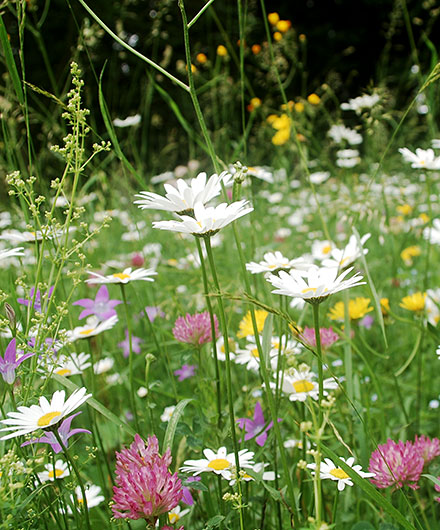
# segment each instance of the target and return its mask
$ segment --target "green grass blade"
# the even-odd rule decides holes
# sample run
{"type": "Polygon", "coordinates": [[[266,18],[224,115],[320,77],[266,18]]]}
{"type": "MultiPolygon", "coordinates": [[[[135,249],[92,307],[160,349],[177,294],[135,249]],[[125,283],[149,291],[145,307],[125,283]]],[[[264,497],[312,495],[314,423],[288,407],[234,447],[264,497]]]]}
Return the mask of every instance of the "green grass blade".
{"type": "Polygon", "coordinates": [[[323,454],[328,457],[347,474],[349,475],[351,480],[358,486],[379,506],[391,517],[408,530],[416,530],[414,526],[406,519],[402,513],[398,510],[382,495],[378,492],[374,486],[370,483],[368,479],[363,478],[355,472],[352,468],[342,461],[340,459],[332,450],[322,445],[321,448],[323,454]]]}
{"type": "Polygon", "coordinates": [[[24,105],[24,95],[20,77],[17,68],[16,64],[14,60],[12,51],[11,47],[3,20],[0,14],[0,39],[4,52],[6,64],[8,70],[19,102],[22,105],[24,105]]]}
{"type": "Polygon", "coordinates": [[[172,449],[172,446],[178,422],[183,414],[185,407],[194,399],[190,398],[182,400],[177,404],[169,422],[165,434],[163,444],[163,452],[168,448],[172,449]]]}
{"type": "MultiPolygon", "coordinates": [[[[376,289],[370,274],[365,256],[362,251],[360,258],[362,262],[368,281],[368,286],[370,290],[371,295],[373,298],[375,309],[376,315],[382,332],[385,348],[388,349],[388,343],[386,335],[383,317],[380,304],[380,300],[377,293],[376,289]]],[[[358,246],[361,248],[363,248],[361,243],[360,236],[358,232],[354,226],[353,231],[357,240],[358,246]]]]}
{"type": "MultiPolygon", "coordinates": [[[[94,398],[89,398],[86,403],[93,408],[100,414],[116,425],[116,426],[125,431],[132,436],[136,434],[135,430],[128,425],[119,418],[94,398]]],[[[78,389],[79,387],[65,377],[58,374],[53,374],[52,377],[54,379],[65,387],[69,390],[73,391],[78,389]]]]}

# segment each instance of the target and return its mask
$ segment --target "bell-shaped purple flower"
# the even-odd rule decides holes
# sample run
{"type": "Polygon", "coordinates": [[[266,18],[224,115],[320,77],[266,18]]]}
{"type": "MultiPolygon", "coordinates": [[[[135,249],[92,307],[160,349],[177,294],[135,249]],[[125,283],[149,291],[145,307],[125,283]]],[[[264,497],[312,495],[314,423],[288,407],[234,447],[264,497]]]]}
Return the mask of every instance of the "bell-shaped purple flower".
{"type": "MultiPolygon", "coordinates": [[[[266,427],[266,423],[260,402],[256,402],[253,420],[246,418],[240,418],[236,420],[240,428],[245,430],[245,435],[244,440],[247,441],[255,437],[256,444],[263,447],[267,439],[267,431],[273,427],[273,421],[269,422],[266,427]]],[[[282,421],[282,419],[278,417],[278,422],[282,421]]],[[[239,440],[240,444],[241,440],[239,440]]]]}
{"type": "Polygon", "coordinates": [[[94,300],[92,299],[86,298],[75,301],[72,305],[76,305],[86,308],[79,314],[79,320],[88,316],[95,315],[102,321],[106,320],[117,315],[117,313],[114,308],[122,302],[122,300],[110,299],[108,290],[106,285],[102,285],[99,289],[94,300]]]}
{"type": "Polygon", "coordinates": [[[9,384],[13,384],[15,380],[15,372],[19,365],[25,360],[35,354],[33,352],[23,355],[17,360],[16,355],[16,340],[15,338],[11,340],[6,349],[3,358],[0,354],[0,373],[2,376],[4,381],[9,384]]]}

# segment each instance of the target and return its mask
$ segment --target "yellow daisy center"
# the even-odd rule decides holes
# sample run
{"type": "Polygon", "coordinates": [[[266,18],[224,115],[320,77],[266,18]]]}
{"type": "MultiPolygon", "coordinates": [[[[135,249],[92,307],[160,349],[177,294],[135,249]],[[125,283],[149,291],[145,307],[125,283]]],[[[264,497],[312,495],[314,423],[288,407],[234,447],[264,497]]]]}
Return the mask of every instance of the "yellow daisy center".
{"type": "Polygon", "coordinates": [[[329,245],[327,245],[322,248],[322,253],[326,255],[331,252],[331,246],[329,245]]]}
{"type": "Polygon", "coordinates": [[[59,375],[63,375],[61,376],[69,375],[71,374],[71,370],[66,368],[62,369],[61,369],[54,371],[59,375]]]}
{"type": "Polygon", "coordinates": [[[318,289],[313,287],[310,287],[306,288],[301,291],[303,295],[304,294],[305,294],[309,292],[314,292],[315,294],[317,290],[318,289]]]}
{"type": "Polygon", "coordinates": [[[84,335],[86,336],[93,332],[96,329],[94,328],[88,328],[88,329],[80,331],[79,333],[80,335],[84,335]]]}
{"type": "Polygon", "coordinates": [[[220,470],[227,469],[231,465],[229,461],[223,458],[219,458],[211,461],[209,463],[207,467],[216,470],[220,470]]]}
{"type": "MultiPolygon", "coordinates": [[[[55,469],[55,477],[57,478],[61,476],[62,476],[64,471],[61,469],[55,469]]],[[[49,478],[54,478],[54,473],[52,469],[48,474],[49,478]]]]}
{"type": "Polygon", "coordinates": [[[335,468],[330,471],[329,474],[339,479],[346,479],[350,478],[348,474],[347,474],[340,468],[335,468]]]}
{"type": "Polygon", "coordinates": [[[45,427],[49,425],[53,419],[61,415],[61,412],[57,411],[53,411],[45,414],[38,419],[37,425],[40,427],[45,427]]]}
{"type": "Polygon", "coordinates": [[[112,276],[121,280],[127,279],[130,278],[130,275],[125,273],[114,273],[112,276]]]}
{"type": "Polygon", "coordinates": [[[314,388],[314,384],[311,382],[304,379],[303,380],[299,380],[292,383],[294,390],[298,393],[302,393],[302,392],[306,393],[312,391],[314,388]]]}
{"type": "Polygon", "coordinates": [[[180,518],[178,514],[174,513],[169,513],[169,522],[172,524],[176,523],[180,518]]]}
{"type": "Polygon", "coordinates": [[[250,351],[252,352],[250,352],[253,357],[258,358],[259,358],[259,355],[258,350],[259,349],[255,348],[250,351]]]}

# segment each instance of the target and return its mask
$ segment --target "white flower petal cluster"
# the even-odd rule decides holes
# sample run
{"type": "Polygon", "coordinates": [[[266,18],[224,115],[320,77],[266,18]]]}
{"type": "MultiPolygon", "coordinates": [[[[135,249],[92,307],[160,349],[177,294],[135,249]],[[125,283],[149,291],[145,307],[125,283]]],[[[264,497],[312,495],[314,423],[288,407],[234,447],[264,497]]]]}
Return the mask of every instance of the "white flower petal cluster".
{"type": "Polygon", "coordinates": [[[344,141],[351,145],[357,145],[361,144],[363,140],[361,135],[357,131],[350,129],[343,125],[332,125],[328,132],[328,136],[336,143],[338,144],[344,141]]]}
{"type": "Polygon", "coordinates": [[[120,283],[125,284],[129,282],[137,280],[150,281],[155,281],[150,277],[158,274],[155,270],[151,268],[147,269],[141,268],[133,270],[131,267],[125,269],[121,272],[114,273],[106,276],[91,271],[88,273],[94,277],[86,280],[86,283],[102,284],[107,283],[120,283]]]}
{"type": "Polygon", "coordinates": [[[71,412],[83,404],[92,394],[86,394],[86,388],[83,387],[74,391],[66,401],[65,398],[65,391],[55,391],[50,402],[44,396],[40,396],[39,405],[23,406],[18,406],[18,412],[8,412],[9,418],[0,420],[0,423],[8,426],[0,429],[0,432],[13,431],[0,438],[0,440],[4,440],[33,432],[39,429],[44,429],[57,423],[71,412]]]}
{"type": "Polygon", "coordinates": [[[66,477],[70,475],[70,472],[67,463],[60,459],[58,459],[54,464],[50,463],[45,465],[45,471],[38,473],[39,480],[42,482],[53,481],[56,479],[61,479],[66,477]]]}
{"type": "Polygon", "coordinates": [[[352,110],[359,114],[361,113],[363,109],[371,108],[379,102],[380,98],[379,94],[374,94],[370,95],[366,94],[361,96],[354,98],[349,99],[348,102],[341,103],[340,108],[343,110],[352,110]]]}
{"type": "Polygon", "coordinates": [[[23,256],[24,254],[23,249],[24,251],[23,247],[17,247],[19,248],[14,248],[6,250],[7,249],[1,250],[0,251],[0,260],[2,260],[11,257],[19,256],[23,256]]]}
{"type": "Polygon", "coordinates": [[[268,272],[273,273],[279,270],[288,270],[295,268],[305,270],[311,266],[302,258],[291,260],[283,256],[282,252],[276,251],[274,252],[268,252],[263,255],[263,260],[258,263],[252,262],[246,264],[246,269],[253,274],[264,273],[268,272]]]}
{"type": "MultiPolygon", "coordinates": [[[[101,487],[96,485],[91,484],[87,484],[85,488],[85,493],[86,501],[88,509],[98,506],[101,503],[105,501],[105,497],[101,493],[101,487]]],[[[82,493],[80,486],[77,486],[75,489],[76,505],[75,503],[73,495],[70,496],[70,500],[72,505],[80,506],[84,504],[82,493]]],[[[67,513],[72,515],[72,510],[69,504],[67,507],[67,513]]]]}
{"type": "Polygon", "coordinates": [[[78,354],[74,352],[68,355],[62,355],[57,358],[51,367],[46,364],[39,370],[43,371],[46,376],[53,373],[67,377],[80,374],[85,370],[91,366],[90,358],[90,354],[82,352],[78,354]]]}
{"type": "Polygon", "coordinates": [[[425,150],[423,149],[417,148],[415,154],[406,148],[400,148],[399,151],[403,157],[405,162],[411,163],[411,168],[418,168],[425,169],[436,170],[440,169],[440,157],[436,157],[433,149],[429,149],[425,150]]]}
{"type": "Polygon", "coordinates": [[[176,183],[176,187],[170,184],[163,184],[166,191],[165,197],[152,192],[143,191],[134,196],[140,199],[133,202],[141,209],[152,209],[163,210],[182,214],[191,212],[197,203],[207,204],[213,198],[219,195],[221,191],[222,180],[225,186],[231,178],[230,173],[225,171],[219,175],[213,174],[207,181],[207,174],[203,172],[188,182],[182,179],[178,179],[176,183]]]}
{"type": "Polygon", "coordinates": [[[278,294],[301,298],[308,302],[315,303],[322,301],[322,299],[330,295],[349,288],[366,283],[359,281],[363,278],[359,273],[355,273],[352,277],[345,279],[348,274],[353,270],[353,267],[348,268],[338,276],[338,269],[335,267],[322,267],[312,266],[306,271],[291,270],[288,274],[284,271],[280,271],[278,276],[274,275],[270,275],[267,279],[276,289],[271,292],[278,294]]]}
{"type": "Polygon", "coordinates": [[[433,219],[431,227],[428,227],[424,228],[423,233],[423,237],[428,240],[429,240],[431,244],[440,244],[440,219],[436,218],[438,219],[433,219]]]}
{"type": "MultiPolygon", "coordinates": [[[[338,482],[337,486],[339,491],[343,491],[346,485],[353,486],[353,483],[348,474],[340,468],[335,465],[331,459],[325,458],[323,462],[320,463],[320,479],[330,479],[338,482]]],[[[362,478],[369,478],[375,476],[375,473],[363,472],[360,465],[353,466],[355,458],[351,457],[346,460],[340,456],[340,460],[341,460],[362,478]]],[[[312,469],[312,475],[315,475],[316,463],[309,463],[306,468],[312,469]]]]}
{"type": "Polygon", "coordinates": [[[248,201],[241,200],[230,204],[223,203],[215,207],[207,207],[202,203],[199,202],[194,205],[194,218],[187,215],[180,215],[180,221],[171,220],[169,221],[161,221],[153,222],[153,227],[155,228],[183,233],[192,234],[197,236],[212,235],[235,220],[253,211],[252,207],[248,206],[248,201]]]}
{"type": "Polygon", "coordinates": [[[118,321],[117,315],[115,315],[101,322],[96,316],[88,317],[86,325],[77,327],[72,330],[66,331],[66,342],[73,342],[80,339],[83,339],[100,334],[100,333],[109,329],[113,328],[118,321]]]}
{"type": "Polygon", "coordinates": [[[360,238],[360,246],[355,235],[351,235],[348,244],[343,249],[333,248],[328,259],[323,260],[322,265],[328,267],[336,267],[342,269],[348,267],[360,257],[368,253],[368,249],[363,248],[364,243],[372,236],[369,232],[360,238]]]}
{"type": "MultiPolygon", "coordinates": [[[[196,476],[203,472],[213,472],[218,475],[221,475],[224,479],[229,480],[233,479],[232,473],[236,467],[235,453],[228,453],[226,447],[220,447],[217,452],[210,449],[204,449],[203,453],[205,457],[204,459],[194,460],[186,460],[183,467],[179,468],[181,472],[191,472],[195,476],[196,476]]],[[[243,449],[238,452],[239,468],[252,468],[254,464],[253,458],[255,452],[251,452],[247,449],[243,449]]]]}

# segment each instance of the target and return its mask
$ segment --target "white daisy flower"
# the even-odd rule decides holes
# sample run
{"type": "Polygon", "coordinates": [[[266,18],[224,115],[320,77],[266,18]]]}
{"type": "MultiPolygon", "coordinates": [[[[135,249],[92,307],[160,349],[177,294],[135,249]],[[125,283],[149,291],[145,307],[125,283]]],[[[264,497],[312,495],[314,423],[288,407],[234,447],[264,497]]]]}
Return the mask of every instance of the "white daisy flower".
{"type": "Polygon", "coordinates": [[[176,183],[176,187],[170,184],[163,184],[166,191],[165,197],[151,192],[143,191],[134,196],[140,199],[133,202],[141,209],[153,209],[169,211],[182,215],[190,213],[194,210],[196,203],[206,204],[213,198],[219,195],[221,191],[221,181],[225,184],[232,176],[226,171],[219,175],[213,174],[207,181],[207,175],[205,172],[199,173],[197,177],[192,179],[188,182],[182,179],[178,179],[176,183]]]}
{"type": "Polygon", "coordinates": [[[114,364],[114,359],[109,357],[104,357],[106,358],[101,359],[94,363],[94,373],[97,374],[101,374],[111,370],[114,364]]]}
{"type": "MultiPolygon", "coordinates": [[[[320,463],[320,479],[330,479],[338,482],[337,486],[339,491],[343,491],[346,485],[353,486],[353,483],[348,474],[339,467],[336,466],[330,458],[325,458],[323,462],[320,463]]],[[[360,464],[353,466],[354,461],[354,457],[351,457],[346,460],[340,456],[340,458],[343,462],[353,469],[353,471],[363,478],[369,478],[375,476],[376,473],[362,472],[360,464]]],[[[306,468],[312,469],[312,475],[315,475],[316,463],[309,463],[306,468]]]]}
{"type": "Polygon", "coordinates": [[[155,228],[191,234],[199,236],[213,235],[221,229],[237,219],[253,211],[253,207],[247,207],[248,201],[242,200],[229,204],[223,203],[215,207],[206,207],[201,203],[194,204],[194,217],[190,217],[186,215],[179,216],[182,221],[173,221],[175,220],[153,222],[153,227],[155,228]]]}
{"type": "Polygon", "coordinates": [[[254,177],[267,182],[269,183],[273,183],[274,179],[273,172],[269,170],[266,168],[259,166],[248,166],[248,167],[247,175],[254,177]]]}
{"type": "MultiPolygon", "coordinates": [[[[298,369],[294,369],[292,374],[285,372],[284,374],[280,373],[280,379],[282,382],[281,390],[286,394],[288,394],[291,401],[304,401],[309,397],[317,401],[319,394],[319,383],[315,380],[318,376],[307,367],[309,366],[303,365],[298,369]]],[[[333,378],[328,378],[323,381],[324,391],[324,397],[328,394],[325,390],[332,390],[338,388],[338,382],[333,378]]]]}
{"type": "Polygon", "coordinates": [[[343,279],[352,271],[352,267],[348,268],[338,276],[338,269],[335,267],[312,267],[305,271],[291,270],[288,274],[284,271],[280,271],[278,276],[274,275],[270,275],[267,279],[276,288],[272,293],[301,298],[310,303],[320,303],[328,296],[337,292],[366,283],[359,281],[363,278],[359,273],[355,273],[350,279],[343,279]]]}
{"type": "Polygon", "coordinates": [[[65,391],[55,391],[50,402],[44,396],[40,397],[39,405],[32,405],[31,407],[21,406],[18,407],[18,412],[8,412],[9,418],[0,420],[0,423],[8,426],[0,429],[0,432],[9,431],[14,431],[1,437],[0,440],[4,440],[33,432],[39,429],[44,429],[57,423],[66,416],[83,404],[92,394],[86,394],[86,388],[83,387],[74,391],[69,398],[65,401],[65,391]]]}
{"type": "Polygon", "coordinates": [[[169,422],[175,409],[175,405],[166,407],[165,408],[160,418],[162,422],[169,422]]]}
{"type": "Polygon", "coordinates": [[[40,371],[44,371],[47,376],[47,372],[53,373],[67,377],[80,374],[92,365],[89,360],[91,355],[83,352],[78,354],[74,353],[67,355],[62,355],[57,359],[55,359],[52,367],[47,365],[40,369],[40,371]]]}
{"type": "Polygon", "coordinates": [[[39,231],[27,231],[21,232],[17,230],[9,230],[5,231],[1,234],[0,238],[8,241],[18,243],[27,242],[31,242],[40,241],[44,239],[51,239],[54,237],[60,237],[63,233],[61,229],[56,231],[52,229],[53,230],[47,230],[43,232],[39,231]]]}
{"type": "MultiPolygon", "coordinates": [[[[226,359],[225,349],[224,342],[224,337],[220,336],[216,342],[217,358],[217,359],[221,361],[225,361],[226,359]]],[[[235,358],[235,355],[236,345],[233,339],[229,337],[229,348],[230,358],[231,360],[235,358]]]]}
{"type": "Polygon", "coordinates": [[[10,257],[23,256],[24,254],[23,249],[24,251],[23,247],[17,247],[19,248],[15,248],[6,250],[0,250],[0,260],[2,260],[10,257]]]}
{"type": "Polygon", "coordinates": [[[320,172],[315,172],[310,174],[309,176],[310,180],[314,185],[318,185],[324,183],[330,176],[330,172],[326,171],[318,171],[320,172]]]}
{"type": "Polygon", "coordinates": [[[400,148],[399,151],[403,157],[406,162],[411,163],[411,167],[414,168],[428,169],[435,170],[440,169],[440,157],[436,157],[433,149],[429,149],[425,150],[423,149],[417,148],[415,154],[406,148],[400,148]]]}
{"type": "Polygon", "coordinates": [[[66,342],[73,342],[80,339],[83,339],[100,334],[100,333],[109,329],[113,328],[118,321],[117,315],[115,315],[101,322],[98,317],[94,316],[88,317],[86,325],[77,327],[72,330],[65,331],[66,342]]]}
{"type": "Polygon", "coordinates": [[[330,254],[329,259],[323,260],[322,264],[326,267],[335,267],[340,269],[348,267],[357,259],[362,256],[362,254],[366,255],[368,253],[368,249],[363,248],[364,243],[370,238],[371,234],[367,233],[360,238],[360,246],[355,235],[351,235],[348,244],[343,249],[333,248],[330,254]]]}
{"type": "Polygon", "coordinates": [[[440,219],[436,218],[438,219],[433,219],[431,227],[425,227],[423,231],[423,237],[428,240],[429,240],[431,244],[440,244],[440,219]]]}
{"type": "Polygon", "coordinates": [[[301,258],[290,260],[283,256],[282,252],[277,251],[273,252],[264,253],[263,260],[258,263],[252,262],[246,264],[246,269],[253,274],[264,273],[270,272],[274,273],[279,270],[289,270],[293,268],[303,269],[307,269],[310,265],[301,258]]]}
{"type": "Polygon", "coordinates": [[[190,512],[190,509],[186,509],[182,510],[180,506],[177,506],[168,512],[168,520],[170,524],[174,524],[176,523],[183,517],[190,512]]]}
{"type": "Polygon", "coordinates": [[[338,157],[336,161],[336,165],[339,167],[344,168],[352,168],[359,164],[362,160],[358,157],[350,158],[342,158],[338,157]]]}
{"type": "Polygon", "coordinates": [[[148,269],[140,268],[134,270],[130,267],[125,269],[121,272],[114,273],[109,275],[102,275],[98,273],[92,272],[88,273],[94,277],[86,280],[86,283],[102,284],[113,283],[120,283],[125,284],[132,281],[138,280],[151,281],[151,282],[155,280],[151,277],[158,273],[153,269],[148,269]]]}
{"type": "MultiPolygon", "coordinates": [[[[275,471],[264,471],[265,468],[271,464],[267,463],[257,463],[247,468],[254,472],[254,473],[261,474],[261,479],[265,481],[271,481],[275,480],[275,471]]],[[[243,480],[247,482],[255,480],[251,475],[245,473],[242,478],[243,480]]],[[[234,485],[236,481],[236,477],[229,482],[230,487],[234,485]]]]}
{"type": "MultiPolygon", "coordinates": [[[[184,466],[180,468],[180,471],[185,472],[192,472],[194,476],[196,476],[203,472],[213,472],[218,475],[220,475],[227,480],[232,480],[232,472],[236,466],[235,453],[227,453],[226,447],[220,447],[216,453],[210,449],[206,449],[202,452],[206,458],[198,460],[188,460],[184,462],[184,466]]],[[[240,468],[251,468],[254,464],[253,459],[254,453],[245,449],[238,451],[239,463],[240,468]]]]}
{"type": "Polygon", "coordinates": [[[325,259],[330,257],[331,251],[335,248],[333,242],[326,240],[320,241],[318,240],[313,242],[312,247],[312,251],[311,249],[313,259],[321,261],[325,259]]]}
{"type": "MultiPolygon", "coordinates": [[[[101,488],[96,485],[91,484],[85,486],[85,493],[88,510],[89,509],[97,506],[105,500],[105,497],[101,493],[101,488]]],[[[80,505],[84,504],[84,502],[80,486],[76,486],[74,494],[76,498],[76,502],[80,505]]],[[[67,505],[67,512],[72,515],[72,511],[69,505],[67,505]]],[[[72,505],[75,501],[73,494],[70,497],[72,505]]]]}
{"type": "Polygon", "coordinates": [[[70,472],[67,463],[60,459],[55,462],[55,466],[51,463],[45,465],[45,471],[38,473],[39,480],[42,482],[53,481],[56,479],[64,478],[70,475],[70,472]]]}

